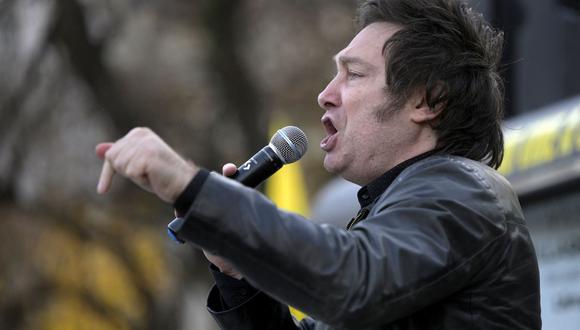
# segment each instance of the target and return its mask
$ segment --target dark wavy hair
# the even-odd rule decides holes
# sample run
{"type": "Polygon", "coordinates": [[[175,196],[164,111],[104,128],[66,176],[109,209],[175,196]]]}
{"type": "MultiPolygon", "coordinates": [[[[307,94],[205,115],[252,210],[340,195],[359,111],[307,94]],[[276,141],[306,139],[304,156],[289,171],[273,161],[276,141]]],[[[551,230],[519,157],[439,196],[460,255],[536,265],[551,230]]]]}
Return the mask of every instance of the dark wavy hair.
{"type": "Polygon", "coordinates": [[[492,28],[483,18],[481,14],[474,12],[461,0],[367,0],[360,3],[357,20],[360,29],[376,22],[387,22],[401,27],[382,47],[386,63],[386,90],[393,99],[393,106],[400,109],[410,95],[419,89],[424,89],[427,103],[431,109],[442,108],[442,112],[432,124],[438,138],[437,148],[442,152],[481,161],[494,168],[498,168],[503,158],[503,136],[501,128],[503,113],[503,83],[497,72],[503,44],[503,33],[492,28]]]}

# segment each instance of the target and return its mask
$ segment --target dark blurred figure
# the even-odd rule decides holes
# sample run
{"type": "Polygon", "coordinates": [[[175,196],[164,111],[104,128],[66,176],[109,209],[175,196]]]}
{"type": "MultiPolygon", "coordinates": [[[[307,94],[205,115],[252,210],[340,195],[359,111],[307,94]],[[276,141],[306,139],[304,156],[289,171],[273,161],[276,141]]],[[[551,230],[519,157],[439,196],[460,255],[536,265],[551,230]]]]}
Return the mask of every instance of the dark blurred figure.
{"type": "Polygon", "coordinates": [[[505,81],[505,116],[509,117],[521,114],[559,101],[580,94],[580,45],[577,41],[580,34],[580,0],[546,0],[530,1],[508,0],[484,0],[482,1],[470,1],[473,5],[480,8],[493,25],[503,30],[505,34],[504,52],[500,73],[505,81]]]}

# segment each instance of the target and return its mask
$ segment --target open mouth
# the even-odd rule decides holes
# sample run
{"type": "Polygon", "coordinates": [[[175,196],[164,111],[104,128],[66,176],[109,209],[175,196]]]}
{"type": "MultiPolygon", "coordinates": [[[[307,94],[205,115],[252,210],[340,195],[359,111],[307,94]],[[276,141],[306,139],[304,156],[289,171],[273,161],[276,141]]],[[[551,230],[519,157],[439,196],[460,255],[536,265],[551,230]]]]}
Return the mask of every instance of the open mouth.
{"type": "Polygon", "coordinates": [[[324,151],[328,151],[332,149],[334,146],[336,142],[336,135],[338,131],[337,130],[329,117],[323,117],[322,119],[322,123],[324,127],[327,134],[322,141],[321,140],[320,146],[324,151]]]}
{"type": "Polygon", "coordinates": [[[328,136],[335,134],[337,131],[333,124],[331,119],[327,117],[326,117],[322,119],[323,126],[324,126],[328,136]]]}

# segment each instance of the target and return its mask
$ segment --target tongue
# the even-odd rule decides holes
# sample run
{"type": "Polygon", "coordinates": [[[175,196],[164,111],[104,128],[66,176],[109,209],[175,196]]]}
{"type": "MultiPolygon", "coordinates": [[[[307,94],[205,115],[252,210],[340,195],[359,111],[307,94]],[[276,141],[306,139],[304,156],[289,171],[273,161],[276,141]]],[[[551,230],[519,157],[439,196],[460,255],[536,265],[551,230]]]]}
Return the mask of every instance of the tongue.
{"type": "Polygon", "coordinates": [[[335,133],[325,137],[320,143],[320,148],[327,152],[333,149],[336,143],[336,139],[337,133],[335,133]]]}

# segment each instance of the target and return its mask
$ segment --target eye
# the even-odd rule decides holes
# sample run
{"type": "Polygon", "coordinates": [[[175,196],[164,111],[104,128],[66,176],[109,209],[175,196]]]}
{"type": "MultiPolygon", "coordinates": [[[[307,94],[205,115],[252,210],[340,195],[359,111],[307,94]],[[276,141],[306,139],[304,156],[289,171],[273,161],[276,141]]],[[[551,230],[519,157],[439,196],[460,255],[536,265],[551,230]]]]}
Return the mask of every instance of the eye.
{"type": "Polygon", "coordinates": [[[349,80],[356,79],[358,79],[364,77],[364,75],[358,72],[353,71],[349,70],[348,72],[347,70],[347,76],[349,80]]]}

